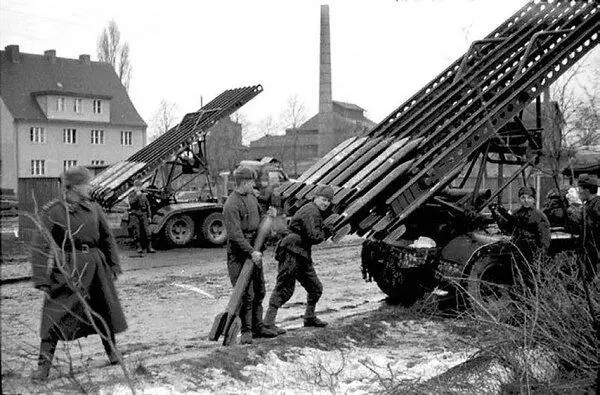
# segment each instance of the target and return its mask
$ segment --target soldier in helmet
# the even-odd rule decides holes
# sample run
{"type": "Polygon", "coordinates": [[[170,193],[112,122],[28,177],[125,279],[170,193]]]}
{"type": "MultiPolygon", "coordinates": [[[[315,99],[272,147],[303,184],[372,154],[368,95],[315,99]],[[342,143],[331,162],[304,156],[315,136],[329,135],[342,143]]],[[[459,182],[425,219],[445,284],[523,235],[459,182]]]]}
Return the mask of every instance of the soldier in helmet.
{"type": "Polygon", "coordinates": [[[581,217],[578,221],[581,229],[580,236],[582,243],[582,248],[584,252],[585,260],[586,279],[590,280],[596,276],[599,270],[600,256],[599,250],[600,246],[600,196],[597,194],[600,183],[597,177],[592,176],[585,174],[578,176],[578,183],[579,195],[583,203],[583,207],[581,211],[581,217]]]}
{"type": "Polygon", "coordinates": [[[240,312],[241,326],[241,344],[252,344],[252,338],[269,337],[276,337],[276,333],[266,328],[263,323],[263,313],[262,302],[266,294],[264,276],[262,265],[262,252],[254,249],[253,245],[260,222],[262,211],[254,193],[255,175],[251,169],[244,167],[239,167],[234,173],[236,188],[228,197],[223,208],[223,212],[227,235],[227,264],[229,276],[233,286],[235,286],[243,266],[247,259],[252,259],[254,266],[250,282],[243,296],[240,312]]]}
{"type": "Polygon", "coordinates": [[[304,318],[304,327],[323,327],[328,324],[315,316],[316,305],[322,294],[323,287],[316,273],[312,259],[311,246],[320,243],[331,235],[331,229],[323,225],[323,212],[328,209],[332,201],[334,192],[332,186],[320,186],[313,201],[304,205],[295,213],[290,222],[289,229],[290,233],[281,240],[276,249],[275,257],[278,262],[278,273],[275,288],[271,295],[268,309],[265,315],[265,324],[269,328],[275,330],[280,334],[285,333],[284,329],[276,326],[275,321],[278,309],[290,299],[293,294],[296,280],[307,290],[307,303],[304,318]]]}
{"type": "Polygon", "coordinates": [[[141,180],[134,180],[134,189],[129,196],[129,215],[130,225],[133,231],[133,237],[137,247],[137,252],[142,255],[145,249],[149,253],[156,253],[152,246],[149,231],[149,223],[151,219],[151,207],[148,199],[145,193],[142,192],[142,184],[141,180]]]}
{"type": "Polygon", "coordinates": [[[111,340],[114,346],[114,335],[125,330],[127,325],[115,287],[114,281],[121,272],[119,257],[115,241],[109,229],[103,212],[99,205],[89,200],[89,187],[90,173],[85,167],[75,167],[67,170],[61,176],[64,198],[51,201],[43,207],[41,216],[44,232],[40,231],[34,240],[32,252],[32,279],[35,287],[45,293],[40,330],[41,343],[37,369],[31,377],[36,380],[44,380],[48,377],[58,340],[69,341],[97,333],[87,314],[80,297],[84,297],[97,316],[102,318],[103,323],[98,319],[94,320],[96,325],[102,332],[102,342],[111,364],[118,364],[118,357],[115,350],[107,339],[111,340]],[[60,258],[63,250],[65,259],[60,258]]]}
{"type": "Polygon", "coordinates": [[[492,211],[500,227],[504,232],[512,235],[514,242],[530,263],[532,259],[545,255],[550,247],[550,229],[549,222],[545,214],[534,207],[536,191],[533,187],[523,186],[518,191],[521,207],[511,215],[502,206],[491,206],[492,211]]]}

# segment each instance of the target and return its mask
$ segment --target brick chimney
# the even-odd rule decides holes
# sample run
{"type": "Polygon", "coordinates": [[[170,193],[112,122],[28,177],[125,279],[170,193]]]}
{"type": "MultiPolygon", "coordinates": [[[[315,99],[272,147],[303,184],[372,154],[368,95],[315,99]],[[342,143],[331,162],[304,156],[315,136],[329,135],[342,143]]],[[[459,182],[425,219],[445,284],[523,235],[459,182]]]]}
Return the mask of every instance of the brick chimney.
{"type": "Polygon", "coordinates": [[[320,66],[319,89],[319,111],[318,134],[319,140],[318,152],[319,156],[323,156],[332,149],[335,143],[333,125],[333,112],[332,89],[331,66],[330,41],[329,5],[321,5],[320,46],[320,66]]]}
{"type": "Polygon", "coordinates": [[[79,57],[79,61],[83,64],[90,64],[90,55],[88,54],[81,54],[79,57]]]}
{"type": "Polygon", "coordinates": [[[20,55],[19,46],[17,45],[9,45],[5,47],[5,51],[7,59],[11,62],[14,63],[20,63],[20,55]]]}
{"type": "Polygon", "coordinates": [[[50,50],[48,50],[44,51],[44,55],[47,60],[51,63],[55,63],[56,61],[56,50],[52,49],[50,50]]]}

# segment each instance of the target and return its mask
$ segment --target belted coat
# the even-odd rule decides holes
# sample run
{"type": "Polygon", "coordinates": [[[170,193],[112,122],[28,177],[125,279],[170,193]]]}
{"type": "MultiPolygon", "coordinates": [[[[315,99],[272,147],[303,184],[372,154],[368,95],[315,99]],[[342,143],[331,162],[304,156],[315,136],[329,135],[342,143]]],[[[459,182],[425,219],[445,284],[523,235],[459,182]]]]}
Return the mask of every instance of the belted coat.
{"type": "Polygon", "coordinates": [[[47,292],[43,303],[40,333],[42,339],[56,338],[62,340],[72,340],[96,333],[84,309],[84,304],[74,290],[76,288],[97,316],[93,319],[103,331],[104,329],[98,317],[102,318],[112,333],[118,333],[126,330],[127,324],[115,286],[114,279],[121,271],[118,252],[115,241],[110,231],[103,212],[99,205],[90,201],[70,202],[56,200],[49,203],[43,208],[41,216],[44,228],[49,232],[44,235],[40,231],[34,240],[32,256],[32,280],[36,288],[44,288],[47,292]],[[59,258],[54,259],[53,249],[57,250],[59,258]]]}

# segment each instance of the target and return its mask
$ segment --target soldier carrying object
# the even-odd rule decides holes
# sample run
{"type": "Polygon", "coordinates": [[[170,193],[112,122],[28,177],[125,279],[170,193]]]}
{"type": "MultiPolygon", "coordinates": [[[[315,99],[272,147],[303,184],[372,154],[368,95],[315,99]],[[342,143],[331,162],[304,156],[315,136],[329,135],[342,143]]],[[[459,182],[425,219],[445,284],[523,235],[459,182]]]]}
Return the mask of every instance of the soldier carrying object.
{"type": "Polygon", "coordinates": [[[328,324],[315,316],[316,305],[322,294],[323,287],[316,273],[312,259],[311,246],[322,242],[331,235],[331,230],[323,224],[323,213],[330,205],[333,198],[333,188],[329,186],[320,186],[313,201],[306,204],[299,209],[291,219],[289,227],[290,233],[281,240],[276,249],[275,256],[279,266],[275,288],[270,298],[268,310],[265,315],[265,325],[269,328],[275,330],[280,334],[285,333],[285,330],[276,326],[275,321],[278,309],[288,301],[294,293],[295,283],[297,279],[307,292],[307,303],[304,318],[304,327],[323,327],[328,324]]]}
{"type": "Polygon", "coordinates": [[[145,249],[148,253],[155,253],[151,243],[151,237],[149,233],[149,223],[151,219],[151,207],[146,194],[142,192],[142,184],[141,180],[134,180],[134,189],[129,196],[129,203],[130,207],[129,212],[130,226],[132,227],[134,240],[139,254],[143,254],[145,249]]]}
{"type": "Polygon", "coordinates": [[[262,302],[266,294],[264,276],[262,265],[262,252],[254,249],[253,244],[260,222],[262,211],[253,190],[255,173],[250,169],[245,167],[239,167],[234,173],[236,188],[228,197],[223,208],[223,212],[227,235],[227,267],[232,286],[235,285],[244,264],[247,259],[251,258],[255,265],[253,271],[250,282],[243,296],[240,312],[241,328],[241,344],[252,344],[252,338],[273,337],[277,335],[274,331],[268,330],[263,323],[263,311],[262,302]]]}
{"type": "Polygon", "coordinates": [[[65,199],[57,199],[46,204],[42,211],[42,224],[47,232],[39,232],[34,240],[32,252],[32,278],[35,288],[45,291],[40,330],[41,343],[37,369],[31,377],[35,380],[44,380],[48,377],[58,340],[69,341],[97,333],[93,323],[103,333],[102,342],[111,364],[115,364],[119,361],[116,351],[107,339],[111,340],[114,346],[114,335],[127,329],[127,324],[116,290],[114,281],[121,272],[119,257],[115,241],[110,231],[103,212],[99,205],[89,200],[89,181],[91,177],[89,171],[83,167],[73,167],[64,172],[61,176],[65,199]],[[90,322],[82,296],[94,313],[94,323],[90,322]],[[65,257],[64,261],[55,259],[56,256],[65,257]],[[50,254],[52,249],[57,254],[50,254]]]}
{"type": "Polygon", "coordinates": [[[547,254],[550,246],[550,229],[549,222],[545,214],[534,207],[536,191],[533,187],[524,186],[519,189],[518,194],[522,206],[514,213],[510,214],[507,210],[500,206],[495,205],[490,208],[501,229],[505,232],[512,235],[515,243],[530,263],[532,259],[547,254]]]}

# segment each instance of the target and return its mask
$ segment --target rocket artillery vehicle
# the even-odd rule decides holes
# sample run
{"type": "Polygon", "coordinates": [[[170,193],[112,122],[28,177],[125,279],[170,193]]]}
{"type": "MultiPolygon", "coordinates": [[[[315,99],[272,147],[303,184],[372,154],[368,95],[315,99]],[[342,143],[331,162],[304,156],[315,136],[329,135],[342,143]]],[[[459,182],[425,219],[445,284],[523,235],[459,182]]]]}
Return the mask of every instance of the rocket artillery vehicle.
{"type": "Polygon", "coordinates": [[[541,94],[561,75],[598,44],[600,29],[600,4],[596,1],[531,1],[484,38],[474,42],[465,53],[371,130],[341,143],[295,181],[286,183],[276,191],[290,214],[312,197],[319,184],[332,185],[335,191],[331,212],[325,222],[334,228],[334,240],[348,234],[356,234],[366,237],[362,250],[363,277],[374,280],[386,294],[405,303],[411,303],[427,289],[446,284],[441,280],[453,278],[454,289],[466,289],[476,302],[471,304],[501,315],[508,302],[508,289],[514,280],[513,274],[523,263],[523,256],[506,237],[492,237],[484,231],[489,222],[482,212],[509,184],[539,161],[542,151],[542,137],[548,133],[542,126],[541,94]],[[481,189],[484,171],[489,163],[508,165],[516,169],[494,192],[481,189]],[[523,120],[523,111],[534,102],[536,110],[536,127],[527,127],[523,120]],[[472,173],[476,173],[475,186],[468,191],[465,187],[472,173]],[[418,240],[423,236],[436,242],[425,245],[418,240]]]}
{"type": "Polygon", "coordinates": [[[125,199],[132,190],[134,181],[138,179],[144,182],[151,206],[152,218],[149,230],[153,236],[167,241],[174,245],[182,246],[191,242],[196,234],[210,244],[221,245],[226,242],[226,232],[222,215],[223,204],[217,192],[211,188],[210,174],[206,157],[206,137],[212,127],[220,120],[230,115],[263,91],[261,84],[225,91],[197,111],[185,115],[181,122],[124,161],[117,162],[96,176],[91,182],[91,197],[109,210],[125,199]],[[196,201],[178,201],[176,193],[198,177],[206,177],[206,185],[210,188],[208,196],[196,201]]]}

